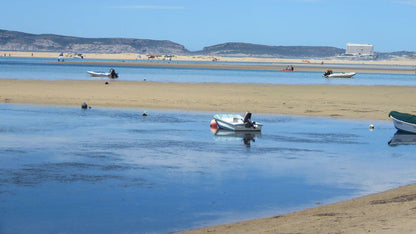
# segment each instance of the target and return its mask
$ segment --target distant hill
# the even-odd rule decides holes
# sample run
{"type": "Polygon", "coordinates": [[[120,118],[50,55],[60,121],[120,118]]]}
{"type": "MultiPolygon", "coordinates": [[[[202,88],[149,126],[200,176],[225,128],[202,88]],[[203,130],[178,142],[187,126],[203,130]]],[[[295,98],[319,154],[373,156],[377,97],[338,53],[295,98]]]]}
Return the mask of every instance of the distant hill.
{"type": "Polygon", "coordinates": [[[132,39],[124,38],[87,38],[64,36],[49,34],[31,34],[13,31],[0,30],[0,50],[33,51],[67,52],[114,53],[132,53],[155,54],[188,54],[189,52],[184,46],[170,41],[164,40],[132,39]]]}
{"type": "Polygon", "coordinates": [[[245,56],[268,57],[326,57],[344,53],[346,50],[333,47],[297,46],[272,46],[244,43],[227,43],[205,47],[203,50],[191,52],[182,45],[166,40],[131,39],[127,38],[86,38],[56,35],[52,34],[32,34],[14,31],[0,30],[0,50],[29,51],[68,52],[93,53],[130,53],[153,54],[201,55],[226,56],[245,56]]]}
{"type": "MultiPolygon", "coordinates": [[[[206,47],[199,51],[189,51],[182,45],[166,40],[135,39],[127,38],[87,38],[57,35],[51,34],[32,34],[14,31],[0,30],[0,50],[15,51],[36,51],[59,52],[98,53],[132,53],[162,55],[170,54],[183,55],[200,55],[223,56],[241,56],[264,57],[295,58],[320,58],[331,57],[345,53],[345,49],[326,46],[273,46],[245,43],[230,42],[206,47]]],[[[376,53],[377,57],[381,59],[391,58],[403,56],[409,58],[416,58],[416,52],[400,51],[402,52],[382,53],[376,53]]]]}
{"type": "Polygon", "coordinates": [[[345,53],[345,49],[335,48],[337,47],[317,46],[271,46],[255,44],[245,43],[225,43],[222,44],[206,47],[201,51],[199,51],[196,53],[211,55],[239,56],[244,55],[252,56],[273,57],[303,58],[308,57],[317,57],[321,58],[334,56],[345,53]]]}
{"type": "Polygon", "coordinates": [[[406,51],[399,51],[395,52],[385,53],[376,52],[375,55],[376,55],[378,59],[386,59],[401,58],[412,59],[416,59],[416,52],[406,51]]]}

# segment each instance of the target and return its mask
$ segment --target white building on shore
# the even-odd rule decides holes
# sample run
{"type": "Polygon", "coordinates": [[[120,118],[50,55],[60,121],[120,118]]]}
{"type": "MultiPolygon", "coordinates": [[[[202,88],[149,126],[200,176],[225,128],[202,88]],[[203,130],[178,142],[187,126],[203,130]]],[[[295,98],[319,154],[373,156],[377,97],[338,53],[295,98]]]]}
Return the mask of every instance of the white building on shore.
{"type": "Polygon", "coordinates": [[[346,46],[346,51],[344,55],[340,56],[337,57],[341,58],[358,59],[373,59],[375,58],[374,53],[374,46],[370,44],[361,44],[347,43],[346,46]]]}

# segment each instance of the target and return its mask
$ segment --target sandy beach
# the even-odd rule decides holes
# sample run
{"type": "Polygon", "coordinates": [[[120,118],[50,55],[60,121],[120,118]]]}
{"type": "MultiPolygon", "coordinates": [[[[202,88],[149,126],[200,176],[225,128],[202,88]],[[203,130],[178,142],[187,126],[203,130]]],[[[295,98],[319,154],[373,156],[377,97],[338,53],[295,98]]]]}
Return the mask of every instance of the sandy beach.
{"type": "Polygon", "coordinates": [[[346,201],[322,206],[288,214],[216,226],[193,230],[183,233],[416,233],[416,184],[415,184],[384,192],[346,201]]]}
{"type": "MultiPolygon", "coordinates": [[[[393,110],[416,114],[416,105],[414,101],[416,87],[400,86],[296,85],[192,83],[165,83],[141,81],[135,82],[111,80],[106,85],[104,80],[84,81],[66,80],[49,81],[41,80],[13,80],[3,76],[0,80],[0,101],[5,103],[69,106],[80,106],[84,102],[93,107],[120,107],[133,108],[139,111],[157,109],[171,109],[188,111],[231,112],[242,113],[249,110],[254,113],[322,117],[362,119],[370,124],[372,120],[388,120],[388,113],[393,110]]],[[[193,230],[189,233],[266,233],[375,233],[414,233],[416,229],[416,184],[414,184],[389,191],[329,205],[319,205],[315,208],[283,215],[193,230]]],[[[30,52],[19,56],[31,56],[30,52]]],[[[49,55],[56,57],[56,52],[49,55]]],[[[39,55],[35,52],[33,57],[39,55]]],[[[412,64],[405,62],[399,64],[412,64]]]]}
{"type": "Polygon", "coordinates": [[[124,81],[109,81],[107,86],[104,80],[88,81],[80,81],[62,80],[56,81],[0,79],[0,100],[7,103],[19,103],[49,105],[64,105],[79,106],[84,102],[94,107],[124,107],[141,109],[170,109],[204,111],[221,112],[233,112],[242,113],[248,110],[254,113],[299,115],[362,119],[374,119],[387,120],[389,111],[394,110],[416,114],[416,104],[413,100],[416,87],[396,86],[350,86],[344,85],[338,86],[316,85],[267,85],[251,84],[185,83],[134,82],[124,81]]]}

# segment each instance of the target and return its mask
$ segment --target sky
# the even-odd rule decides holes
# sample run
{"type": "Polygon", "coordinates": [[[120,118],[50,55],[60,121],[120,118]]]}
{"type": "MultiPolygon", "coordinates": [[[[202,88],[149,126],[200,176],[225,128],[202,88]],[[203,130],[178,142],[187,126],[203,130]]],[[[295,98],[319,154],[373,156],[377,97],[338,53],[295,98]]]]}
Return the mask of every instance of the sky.
{"type": "Polygon", "coordinates": [[[62,35],[93,38],[102,38],[113,37],[164,40],[169,40],[183,45],[189,50],[194,51],[201,50],[205,47],[228,42],[239,42],[277,46],[331,46],[346,49],[346,43],[357,43],[372,44],[376,52],[416,51],[416,0],[248,0],[82,0],[0,0],[2,10],[0,16],[0,29],[39,34],[48,33],[62,35]]]}

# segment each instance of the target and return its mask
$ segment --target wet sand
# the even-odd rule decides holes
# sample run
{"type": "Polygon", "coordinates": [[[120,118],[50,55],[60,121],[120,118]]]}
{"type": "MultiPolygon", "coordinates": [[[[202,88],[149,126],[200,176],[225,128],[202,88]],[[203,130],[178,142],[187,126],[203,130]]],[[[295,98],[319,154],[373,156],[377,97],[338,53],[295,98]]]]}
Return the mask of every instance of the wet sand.
{"type": "Polygon", "coordinates": [[[83,81],[63,80],[53,81],[0,79],[0,101],[7,103],[16,103],[50,105],[63,105],[80,106],[83,102],[96,107],[124,107],[142,109],[170,109],[221,112],[233,112],[242,113],[249,111],[255,113],[334,117],[338,118],[375,119],[387,120],[389,111],[394,110],[416,114],[416,102],[414,102],[416,87],[400,86],[354,86],[342,85],[338,86],[318,85],[282,85],[195,83],[178,83],[140,82],[112,80],[105,84],[106,80],[83,81]]]}
{"type": "Polygon", "coordinates": [[[234,223],[203,228],[189,231],[183,233],[355,233],[415,233],[416,229],[416,184],[413,184],[384,192],[342,202],[322,206],[288,214],[234,223]]]}

